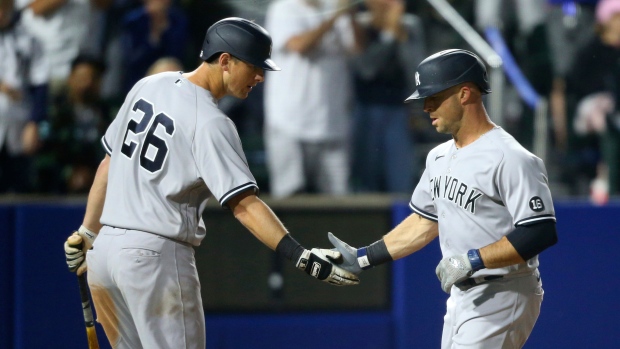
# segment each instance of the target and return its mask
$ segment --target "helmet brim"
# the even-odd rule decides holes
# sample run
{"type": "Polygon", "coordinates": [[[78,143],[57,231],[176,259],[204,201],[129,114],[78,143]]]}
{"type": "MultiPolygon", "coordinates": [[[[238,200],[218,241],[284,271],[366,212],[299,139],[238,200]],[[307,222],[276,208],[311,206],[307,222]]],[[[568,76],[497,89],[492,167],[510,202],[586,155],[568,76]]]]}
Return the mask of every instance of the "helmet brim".
{"type": "Polygon", "coordinates": [[[260,67],[266,70],[273,71],[280,71],[281,69],[272,59],[268,58],[263,63],[259,65],[260,67]]]}
{"type": "Polygon", "coordinates": [[[418,90],[417,89],[414,93],[407,98],[405,99],[404,103],[409,103],[413,101],[414,100],[418,100],[424,98],[423,96],[420,96],[420,94],[418,90]]]}

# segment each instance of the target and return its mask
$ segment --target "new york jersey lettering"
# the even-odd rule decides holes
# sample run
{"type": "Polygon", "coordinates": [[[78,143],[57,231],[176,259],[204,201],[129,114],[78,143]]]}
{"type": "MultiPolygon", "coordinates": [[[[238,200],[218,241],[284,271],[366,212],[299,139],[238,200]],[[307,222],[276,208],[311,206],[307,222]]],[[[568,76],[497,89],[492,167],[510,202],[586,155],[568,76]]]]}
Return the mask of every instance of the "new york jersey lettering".
{"type": "Polygon", "coordinates": [[[433,202],[437,198],[443,198],[448,200],[465,210],[475,215],[476,207],[476,201],[483,195],[479,191],[469,186],[465,183],[461,182],[458,178],[450,176],[438,176],[430,180],[430,190],[433,202]]]}

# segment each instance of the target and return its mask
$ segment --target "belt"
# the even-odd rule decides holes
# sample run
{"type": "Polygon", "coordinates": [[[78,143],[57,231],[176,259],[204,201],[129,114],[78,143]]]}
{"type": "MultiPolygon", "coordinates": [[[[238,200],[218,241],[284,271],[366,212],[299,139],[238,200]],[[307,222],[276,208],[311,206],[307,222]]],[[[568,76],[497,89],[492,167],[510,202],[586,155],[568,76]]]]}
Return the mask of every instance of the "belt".
{"type": "Polygon", "coordinates": [[[485,283],[489,281],[498,280],[502,279],[505,277],[502,275],[489,275],[489,276],[470,278],[464,280],[457,283],[455,283],[455,286],[461,289],[465,288],[466,289],[485,283]]]}
{"type": "Polygon", "coordinates": [[[454,284],[455,286],[463,291],[478,285],[486,283],[491,281],[495,281],[505,279],[509,279],[534,275],[537,277],[538,281],[540,281],[540,275],[537,269],[535,271],[529,274],[521,274],[495,275],[491,275],[466,279],[454,284]]]}

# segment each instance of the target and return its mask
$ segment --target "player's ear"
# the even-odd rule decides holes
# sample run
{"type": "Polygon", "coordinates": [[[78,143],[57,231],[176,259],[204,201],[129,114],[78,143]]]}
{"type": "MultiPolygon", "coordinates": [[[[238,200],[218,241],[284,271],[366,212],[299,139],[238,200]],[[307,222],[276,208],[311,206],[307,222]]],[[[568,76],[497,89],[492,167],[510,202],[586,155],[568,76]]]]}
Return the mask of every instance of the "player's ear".
{"type": "Polygon", "coordinates": [[[475,98],[476,91],[473,87],[468,84],[464,84],[466,85],[461,86],[459,93],[459,99],[462,105],[469,104],[473,102],[475,98]]]}
{"type": "Polygon", "coordinates": [[[232,60],[232,56],[228,53],[225,52],[220,55],[219,60],[220,67],[221,67],[223,71],[229,71],[230,64],[232,60]]]}

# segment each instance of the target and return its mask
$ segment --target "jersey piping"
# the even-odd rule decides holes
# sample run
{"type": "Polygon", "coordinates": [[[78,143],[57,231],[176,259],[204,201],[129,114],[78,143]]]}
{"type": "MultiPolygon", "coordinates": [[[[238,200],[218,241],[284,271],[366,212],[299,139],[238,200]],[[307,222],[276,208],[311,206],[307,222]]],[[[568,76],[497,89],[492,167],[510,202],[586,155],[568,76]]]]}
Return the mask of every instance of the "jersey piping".
{"type": "Polygon", "coordinates": [[[412,210],[419,215],[425,218],[435,222],[438,222],[438,216],[422,210],[414,205],[411,201],[409,204],[409,205],[412,210]]]}
{"type": "Polygon", "coordinates": [[[547,220],[551,220],[556,221],[556,217],[550,214],[545,214],[547,215],[543,215],[526,218],[519,221],[515,223],[515,226],[526,225],[543,221],[547,220]]]}
{"type": "Polygon", "coordinates": [[[112,149],[109,145],[105,139],[105,137],[104,135],[101,139],[101,142],[106,153],[110,156],[112,156],[112,149]]]}
{"type": "Polygon", "coordinates": [[[258,195],[259,188],[258,188],[257,184],[252,182],[249,182],[232,189],[223,195],[219,200],[221,207],[225,205],[229,199],[246,190],[253,188],[256,194],[258,195]]]}

